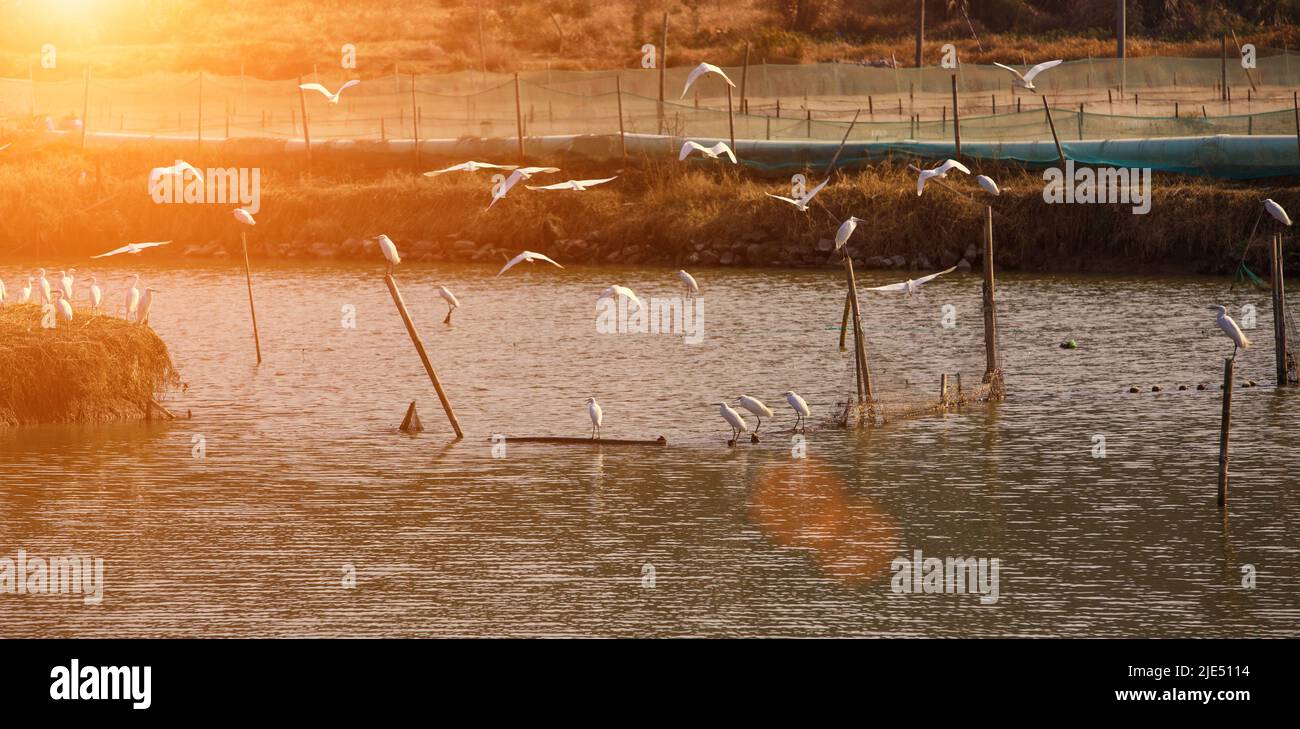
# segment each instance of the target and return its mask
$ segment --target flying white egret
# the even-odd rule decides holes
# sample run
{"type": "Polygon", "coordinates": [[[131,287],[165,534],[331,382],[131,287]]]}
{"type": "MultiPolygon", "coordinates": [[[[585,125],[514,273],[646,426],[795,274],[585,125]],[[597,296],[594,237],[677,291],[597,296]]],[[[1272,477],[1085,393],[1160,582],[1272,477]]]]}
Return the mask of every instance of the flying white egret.
{"type": "Polygon", "coordinates": [[[59,283],[60,289],[63,293],[64,297],[70,301],[73,299],[73,290],[75,267],[64,271],[60,271],[59,283]]]}
{"type": "Polygon", "coordinates": [[[917,185],[917,196],[921,196],[923,188],[926,182],[933,178],[945,178],[951,170],[956,170],[970,175],[970,170],[964,165],[956,160],[948,159],[940,165],[932,169],[922,170],[918,176],[917,185]]]}
{"type": "Polygon", "coordinates": [[[97,276],[93,275],[90,277],[89,296],[92,312],[98,311],[102,301],[102,289],[97,285],[97,276]]]}
{"type": "Polygon", "coordinates": [[[756,398],[747,395],[743,395],[738,398],[739,405],[757,417],[757,423],[752,436],[756,441],[759,429],[761,429],[761,421],[762,417],[774,418],[774,412],[762,402],[756,398]]]}
{"type": "Polygon", "coordinates": [[[630,288],[616,284],[608,287],[602,291],[597,300],[608,298],[613,298],[617,303],[617,298],[621,296],[627,299],[636,305],[636,309],[631,309],[628,311],[633,311],[640,310],[643,306],[642,302],[630,288]]]}
{"type": "Polygon", "coordinates": [[[157,290],[151,287],[145,289],[144,293],[140,301],[138,315],[136,321],[137,324],[148,325],[149,317],[153,299],[153,295],[157,290]]]}
{"type": "Polygon", "coordinates": [[[232,211],[232,214],[236,221],[245,225],[251,226],[255,226],[256,222],[251,212],[243,208],[237,208],[232,211]]]}
{"type": "Polygon", "coordinates": [[[440,285],[438,288],[438,294],[448,305],[448,311],[443,323],[450,325],[453,311],[460,306],[459,302],[455,295],[448,289],[444,286],[440,285]]]}
{"type": "Polygon", "coordinates": [[[798,199],[794,199],[770,193],[766,193],[770,197],[787,202],[795,206],[799,210],[805,212],[808,210],[809,203],[815,195],[819,192],[829,183],[829,178],[798,199]]]}
{"type": "Polygon", "coordinates": [[[748,428],[747,424],[738,412],[729,406],[727,402],[723,401],[718,403],[720,415],[728,422],[732,429],[732,438],[728,441],[728,445],[734,445],[738,437],[740,432],[748,432],[748,428]]]}
{"type": "Polygon", "coordinates": [[[498,277],[517,264],[525,261],[531,263],[536,260],[544,261],[552,264],[560,268],[564,268],[562,265],[545,255],[538,253],[525,250],[513,258],[498,272],[497,277],[498,277]]]}
{"type": "Polygon", "coordinates": [[[686,290],[688,297],[697,295],[699,291],[699,286],[696,280],[691,274],[684,270],[680,270],[676,273],[686,290]]]}
{"type": "Polygon", "coordinates": [[[1228,315],[1225,307],[1221,305],[1211,305],[1206,308],[1217,312],[1216,324],[1234,343],[1233,360],[1237,357],[1238,348],[1244,349],[1251,347],[1251,342],[1242,331],[1235,321],[1228,315]]]}
{"type": "Polygon", "coordinates": [[[20,290],[19,300],[18,303],[25,304],[29,302],[31,298],[33,288],[34,278],[29,276],[25,285],[20,290]]]}
{"type": "MultiPolygon", "coordinates": [[[[165,176],[172,176],[179,177],[183,179],[186,172],[192,173],[200,183],[204,182],[204,178],[198,169],[186,162],[178,160],[175,165],[168,167],[159,167],[151,169],[149,179],[151,185],[155,184],[158,179],[165,176]]],[[[86,173],[83,171],[83,180],[86,173]]]]}
{"type": "Polygon", "coordinates": [[[922,286],[936,278],[956,270],[955,266],[948,269],[922,277],[914,280],[910,279],[903,282],[864,289],[868,291],[895,292],[909,294],[913,294],[919,292],[922,286]]]}
{"type": "Polygon", "coordinates": [[[58,314],[68,321],[72,321],[73,317],[73,310],[70,302],[64,298],[61,291],[57,290],[53,292],[53,304],[58,314]]]}
{"type": "Polygon", "coordinates": [[[136,243],[129,243],[126,245],[102,254],[91,256],[91,258],[100,258],[107,257],[124,253],[139,254],[145,249],[159,246],[166,245],[173,241],[167,241],[150,242],[136,243]]]}
{"type": "Polygon", "coordinates": [[[994,180],[985,175],[977,175],[975,179],[982,189],[986,192],[994,196],[1000,196],[1000,189],[994,180]]]}
{"type": "Polygon", "coordinates": [[[1022,75],[1019,71],[1009,66],[999,63],[994,63],[995,66],[1002,68],[1013,74],[1013,86],[1037,93],[1037,89],[1033,84],[1033,79],[1039,74],[1062,63],[1064,61],[1059,59],[1038,64],[1032,67],[1022,75]]]}
{"type": "Polygon", "coordinates": [[[603,412],[601,407],[593,397],[588,397],[586,401],[588,413],[592,423],[592,430],[591,439],[599,439],[600,431],[603,419],[603,412]]]}
{"type": "Polygon", "coordinates": [[[387,272],[391,274],[395,266],[401,263],[401,259],[399,253],[393,241],[385,234],[380,234],[374,238],[379,243],[379,248],[382,254],[387,261],[387,272]]]}
{"type": "Polygon", "coordinates": [[[805,418],[810,416],[811,412],[809,407],[804,399],[796,393],[792,391],[788,391],[783,394],[791,408],[796,412],[797,418],[794,429],[798,429],[805,418]]]}
{"type": "Polygon", "coordinates": [[[864,220],[856,217],[851,216],[841,224],[836,233],[834,241],[836,250],[843,248],[851,236],[855,231],[858,223],[865,222],[864,220]]]}
{"type": "Polygon", "coordinates": [[[527,189],[534,190],[565,190],[584,191],[591,187],[609,182],[617,178],[617,176],[608,178],[583,180],[570,180],[565,182],[542,186],[536,186],[526,185],[527,189]]]}
{"type": "Polygon", "coordinates": [[[694,82],[704,75],[711,74],[719,75],[727,84],[734,88],[735,85],[720,67],[712,64],[702,62],[690,72],[686,81],[682,94],[680,98],[684,98],[694,82]]]}
{"type": "Polygon", "coordinates": [[[724,152],[734,165],[738,162],[734,153],[726,143],[720,141],[711,147],[706,147],[693,141],[686,141],[681,148],[679,155],[679,161],[684,161],[693,151],[698,151],[713,159],[718,159],[724,152]]]}
{"type": "Polygon", "coordinates": [[[515,170],[510,176],[500,183],[494,186],[492,193],[492,199],[487,208],[488,211],[500,200],[504,198],[513,187],[522,180],[527,179],[527,176],[522,174],[519,170],[515,170]]]}
{"type": "Polygon", "coordinates": [[[1263,204],[1269,214],[1284,225],[1289,227],[1292,225],[1292,221],[1286,211],[1277,203],[1271,199],[1265,199],[1263,204]]]}
{"type": "Polygon", "coordinates": [[[42,268],[37,270],[37,281],[38,289],[41,295],[40,304],[43,305],[51,301],[51,286],[46,277],[46,270],[42,268]]]}
{"type": "Polygon", "coordinates": [[[0,152],[4,151],[6,149],[11,146],[12,143],[7,143],[3,145],[0,145],[0,152]]]}
{"type": "Polygon", "coordinates": [[[125,319],[130,321],[137,312],[141,296],[139,286],[140,276],[137,274],[133,274],[131,286],[125,294],[125,319]]]}
{"type": "Polygon", "coordinates": [[[330,104],[335,105],[339,103],[341,93],[345,90],[359,84],[360,80],[354,79],[346,82],[340,87],[338,91],[332,93],[325,87],[318,83],[310,83],[300,84],[299,88],[303,90],[313,91],[317,91],[324,95],[330,104]]]}
{"type": "Polygon", "coordinates": [[[491,169],[514,170],[519,167],[515,165],[501,165],[472,161],[462,163],[438,170],[424,172],[422,176],[431,177],[436,177],[447,173],[460,171],[471,172],[475,172],[484,169],[491,169]]]}
{"type": "Polygon", "coordinates": [[[533,166],[529,167],[522,167],[515,170],[525,179],[529,179],[533,176],[539,174],[549,174],[559,172],[559,168],[553,167],[546,167],[533,166]]]}

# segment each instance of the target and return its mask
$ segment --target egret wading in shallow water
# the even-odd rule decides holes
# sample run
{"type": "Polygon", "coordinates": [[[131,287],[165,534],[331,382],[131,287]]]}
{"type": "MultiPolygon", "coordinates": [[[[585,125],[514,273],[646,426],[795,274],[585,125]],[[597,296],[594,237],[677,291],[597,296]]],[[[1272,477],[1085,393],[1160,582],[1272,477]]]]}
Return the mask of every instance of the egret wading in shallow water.
{"type": "Polygon", "coordinates": [[[401,263],[401,259],[399,253],[393,241],[385,234],[380,234],[374,238],[378,243],[381,252],[387,262],[387,273],[391,275],[395,266],[401,263]]]}
{"type": "Polygon", "coordinates": [[[718,403],[720,415],[726,420],[731,427],[732,431],[732,437],[728,442],[728,446],[734,446],[741,432],[748,432],[748,428],[747,424],[738,412],[729,406],[727,402],[723,401],[718,403]]]}
{"type": "Polygon", "coordinates": [[[707,147],[692,141],[688,141],[683,144],[679,154],[679,161],[683,161],[694,152],[698,151],[710,158],[717,159],[724,153],[730,160],[733,164],[737,164],[737,158],[731,148],[725,143],[720,141],[711,147],[707,147]]]}
{"type": "Polygon", "coordinates": [[[970,174],[970,170],[965,165],[955,160],[949,159],[938,166],[932,169],[923,170],[919,173],[917,183],[917,197],[922,195],[924,185],[931,179],[945,179],[949,172],[955,169],[966,174],[970,174]]]}
{"type": "Polygon", "coordinates": [[[125,296],[125,301],[126,313],[125,317],[129,322],[137,312],[141,296],[140,290],[138,286],[140,279],[139,274],[134,274],[132,280],[131,286],[128,290],[125,296]]]}
{"type": "Polygon", "coordinates": [[[139,314],[137,318],[137,324],[147,325],[148,323],[153,300],[153,296],[156,291],[154,288],[146,288],[140,302],[139,310],[139,314]]]}
{"type": "Polygon", "coordinates": [[[803,420],[811,414],[809,406],[803,398],[793,391],[788,391],[783,394],[791,408],[796,412],[797,418],[794,428],[799,429],[802,423],[804,430],[806,430],[806,424],[803,420]]]}
{"type": "Polygon", "coordinates": [[[644,307],[641,301],[631,289],[620,285],[611,285],[602,291],[597,300],[598,301],[605,298],[614,298],[616,301],[619,296],[626,298],[635,305],[636,309],[629,309],[630,313],[639,310],[644,307]]]}
{"type": "Polygon", "coordinates": [[[821,191],[829,182],[828,178],[798,199],[794,199],[770,193],[765,193],[770,197],[792,204],[800,211],[805,212],[808,210],[809,203],[817,193],[821,191]]]}
{"type": "Polygon", "coordinates": [[[501,276],[505,272],[520,262],[526,262],[531,263],[536,260],[544,261],[552,264],[560,268],[564,268],[562,265],[547,256],[543,254],[525,250],[513,258],[498,272],[497,277],[501,276]]]}
{"type": "Polygon", "coordinates": [[[112,256],[124,253],[139,254],[146,249],[166,245],[172,241],[168,241],[129,243],[126,245],[102,254],[91,256],[91,258],[100,258],[112,256]]]}
{"type": "Polygon", "coordinates": [[[1235,321],[1228,315],[1225,307],[1220,305],[1211,305],[1206,308],[1217,312],[1216,321],[1217,326],[1234,342],[1234,349],[1232,359],[1235,360],[1239,348],[1244,349],[1251,347],[1251,342],[1242,331],[1235,321]]]}
{"type": "Polygon", "coordinates": [[[751,436],[751,442],[759,442],[758,432],[761,427],[762,417],[774,418],[774,412],[761,401],[753,397],[747,395],[743,395],[738,398],[738,404],[745,409],[756,416],[757,420],[757,424],[751,436]]]}
{"type": "Polygon", "coordinates": [[[684,270],[678,270],[677,275],[685,289],[688,298],[693,297],[699,293],[699,286],[696,280],[691,274],[684,270]]]}
{"type": "Polygon", "coordinates": [[[341,86],[337,92],[331,92],[325,87],[318,83],[310,83],[300,84],[299,88],[303,90],[316,91],[322,94],[330,104],[335,105],[339,103],[341,93],[345,90],[359,84],[360,80],[354,79],[346,82],[341,86]]]}
{"type": "Polygon", "coordinates": [[[682,94],[680,98],[684,98],[692,85],[701,77],[710,74],[714,74],[719,76],[730,86],[734,88],[735,85],[720,67],[712,64],[702,62],[690,72],[684,86],[682,94]]]}
{"type": "Polygon", "coordinates": [[[588,413],[592,423],[591,439],[599,439],[600,435],[600,431],[603,419],[603,412],[601,407],[593,397],[588,397],[586,401],[588,413]]]}
{"type": "Polygon", "coordinates": [[[1274,218],[1284,225],[1289,227],[1292,226],[1292,220],[1284,209],[1277,203],[1271,199],[1265,199],[1263,202],[1265,210],[1274,218]]]}
{"type": "Polygon", "coordinates": [[[1061,64],[1064,60],[1054,60],[1035,65],[1022,75],[1019,71],[1009,66],[996,62],[993,64],[1013,74],[1012,85],[1038,94],[1037,88],[1033,85],[1033,81],[1036,76],[1044,71],[1061,64]]]}
{"type": "Polygon", "coordinates": [[[451,291],[444,286],[438,286],[438,294],[448,305],[448,311],[443,323],[450,325],[453,311],[459,307],[459,301],[451,291]]]}
{"type": "Polygon", "coordinates": [[[948,269],[913,280],[911,279],[903,282],[864,289],[870,291],[904,293],[909,295],[918,293],[923,285],[938,277],[952,272],[956,270],[956,265],[948,269]]]}
{"type": "Polygon", "coordinates": [[[438,170],[424,172],[423,176],[430,177],[434,177],[453,172],[463,171],[468,172],[474,172],[485,169],[490,169],[513,170],[517,169],[518,165],[501,165],[472,161],[462,163],[438,170]]]}
{"type": "Polygon", "coordinates": [[[101,305],[102,299],[102,289],[97,285],[97,276],[91,275],[90,279],[88,292],[92,313],[97,313],[101,305]]]}

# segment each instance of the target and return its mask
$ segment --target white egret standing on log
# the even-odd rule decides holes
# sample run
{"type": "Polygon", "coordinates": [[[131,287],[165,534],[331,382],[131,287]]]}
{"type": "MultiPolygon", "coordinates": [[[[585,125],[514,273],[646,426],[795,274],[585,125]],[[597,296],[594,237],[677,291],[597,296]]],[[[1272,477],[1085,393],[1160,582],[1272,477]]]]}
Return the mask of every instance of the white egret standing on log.
{"type": "Polygon", "coordinates": [[[401,259],[398,251],[392,240],[385,234],[380,234],[374,238],[378,241],[381,253],[387,261],[387,273],[391,274],[395,266],[401,263],[401,259]]]}
{"type": "Polygon", "coordinates": [[[91,258],[100,258],[107,257],[124,253],[139,254],[145,249],[169,244],[172,241],[159,241],[156,242],[130,243],[126,245],[102,254],[91,256],[91,258]]]}
{"type": "Polygon", "coordinates": [[[517,264],[525,261],[531,263],[536,260],[544,261],[552,264],[560,268],[564,268],[562,265],[543,254],[525,250],[513,258],[498,272],[497,277],[498,277],[517,264]]]}
{"type": "Polygon", "coordinates": [[[327,98],[328,103],[336,106],[339,102],[341,93],[345,90],[359,84],[360,80],[354,79],[346,82],[340,87],[338,91],[332,93],[325,87],[318,83],[310,83],[300,84],[299,88],[303,90],[317,91],[327,98]]]}
{"type": "Polygon", "coordinates": [[[680,98],[684,98],[694,82],[704,75],[715,74],[719,76],[730,86],[734,88],[735,85],[720,67],[712,64],[702,62],[690,72],[686,81],[682,94],[680,98]]]}
{"type": "Polygon", "coordinates": [[[444,286],[440,285],[438,289],[439,296],[448,304],[448,311],[443,323],[450,325],[453,311],[459,307],[459,301],[451,291],[444,286]]]}
{"type": "Polygon", "coordinates": [[[1265,199],[1263,203],[1265,208],[1270,215],[1284,225],[1289,227],[1292,225],[1292,221],[1286,211],[1277,203],[1271,199],[1265,199]]]}
{"type": "Polygon", "coordinates": [[[603,419],[603,412],[601,407],[593,397],[588,397],[586,401],[588,413],[592,423],[591,439],[599,439],[601,426],[603,419]]]}
{"type": "Polygon", "coordinates": [[[1039,74],[1062,63],[1064,61],[1059,59],[1038,64],[1032,67],[1022,75],[1019,71],[1009,66],[995,62],[994,65],[1001,68],[1013,74],[1012,85],[1032,92],[1039,93],[1033,83],[1034,78],[1039,74]]]}
{"type": "Polygon", "coordinates": [[[770,193],[765,193],[770,197],[787,202],[793,205],[802,212],[806,212],[813,197],[825,187],[829,182],[828,178],[798,199],[794,199],[770,193]]]}
{"type": "Polygon", "coordinates": [[[869,288],[865,289],[871,291],[905,293],[909,295],[918,293],[923,285],[938,277],[956,270],[956,265],[948,269],[919,278],[914,280],[910,279],[904,282],[869,288]]]}
{"type": "Polygon", "coordinates": [[[152,304],[154,294],[156,289],[150,288],[146,288],[143,296],[140,301],[139,309],[139,313],[136,320],[138,324],[144,325],[148,324],[149,316],[152,304]]]}
{"type": "Polygon", "coordinates": [[[921,196],[925,183],[932,178],[936,178],[941,179],[946,177],[951,170],[955,169],[964,173],[970,174],[970,170],[964,165],[956,160],[948,159],[940,165],[932,169],[921,170],[917,182],[917,196],[921,196]]]}
{"type": "Polygon", "coordinates": [[[73,310],[70,302],[64,298],[60,290],[53,291],[53,305],[55,306],[57,313],[69,322],[73,320],[73,310]]]}
{"type": "Polygon", "coordinates": [[[688,297],[692,297],[698,294],[699,290],[699,286],[696,280],[691,274],[684,270],[679,270],[677,275],[685,288],[688,297]]]}
{"type": "Polygon", "coordinates": [[[42,268],[37,270],[37,281],[38,289],[41,295],[41,299],[39,303],[43,305],[51,301],[51,286],[46,277],[45,269],[42,268]]]}
{"type": "MultiPolygon", "coordinates": [[[[806,417],[811,415],[810,409],[806,402],[803,398],[793,391],[788,391],[783,394],[787,402],[797,415],[796,425],[794,426],[797,430],[806,417]]],[[[806,423],[804,427],[806,430],[806,423]]]]}
{"type": "Polygon", "coordinates": [[[761,427],[761,421],[762,417],[774,418],[774,412],[761,401],[753,397],[747,395],[743,395],[738,398],[738,403],[745,409],[757,417],[757,424],[751,437],[754,443],[758,441],[758,432],[761,427]]]}
{"type": "Polygon", "coordinates": [[[724,142],[719,141],[711,147],[707,147],[692,141],[686,141],[681,148],[679,155],[679,161],[683,161],[693,152],[698,151],[710,158],[717,159],[724,153],[730,160],[733,164],[737,164],[737,158],[731,148],[724,142]]]}
{"type": "Polygon", "coordinates": [[[125,296],[125,302],[126,312],[125,317],[129,322],[137,312],[141,296],[140,290],[138,286],[140,279],[139,274],[134,274],[132,280],[131,286],[128,290],[125,296]]]}
{"type": "Polygon", "coordinates": [[[89,298],[92,312],[97,312],[102,302],[102,290],[97,284],[97,277],[93,274],[90,278],[89,292],[89,298]]]}
{"type": "Polygon", "coordinates": [[[1211,305],[1206,308],[1217,312],[1216,321],[1217,326],[1234,342],[1234,350],[1232,358],[1235,360],[1239,348],[1243,349],[1251,347],[1251,342],[1242,331],[1235,321],[1228,315],[1225,307],[1221,305],[1211,305]]]}
{"type": "Polygon", "coordinates": [[[748,428],[747,424],[738,412],[729,406],[727,402],[723,401],[718,403],[720,415],[728,422],[732,429],[732,437],[728,442],[728,446],[734,446],[738,437],[740,432],[748,432],[748,428]]]}

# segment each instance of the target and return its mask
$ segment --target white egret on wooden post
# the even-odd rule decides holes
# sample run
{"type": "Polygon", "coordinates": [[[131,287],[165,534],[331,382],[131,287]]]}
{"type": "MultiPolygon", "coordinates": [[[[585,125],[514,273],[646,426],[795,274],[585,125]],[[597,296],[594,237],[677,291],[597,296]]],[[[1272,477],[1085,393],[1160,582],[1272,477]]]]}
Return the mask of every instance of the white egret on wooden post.
{"type": "Polygon", "coordinates": [[[391,273],[396,265],[400,264],[401,260],[400,255],[394,242],[385,234],[380,234],[374,238],[377,240],[381,252],[387,262],[387,273],[391,273]]]}
{"type": "Polygon", "coordinates": [[[1234,351],[1231,359],[1235,360],[1239,348],[1243,349],[1251,347],[1251,342],[1233,319],[1228,315],[1225,307],[1221,305],[1211,305],[1206,308],[1217,312],[1216,319],[1216,324],[1234,343],[1234,351]]]}
{"type": "Polygon", "coordinates": [[[1286,211],[1277,203],[1271,199],[1265,199],[1263,203],[1265,208],[1270,215],[1284,225],[1289,227],[1292,225],[1292,221],[1286,211]]]}

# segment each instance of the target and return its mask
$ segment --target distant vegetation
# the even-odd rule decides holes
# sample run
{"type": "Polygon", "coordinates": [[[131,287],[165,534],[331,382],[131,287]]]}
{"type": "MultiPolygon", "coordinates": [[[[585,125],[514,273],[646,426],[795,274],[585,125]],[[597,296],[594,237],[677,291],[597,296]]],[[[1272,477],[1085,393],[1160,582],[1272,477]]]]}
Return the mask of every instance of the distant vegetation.
{"type": "MultiPolygon", "coordinates": [[[[44,79],[77,77],[88,59],[102,75],[123,76],[170,70],[239,74],[241,63],[246,73],[263,78],[287,78],[319,69],[337,69],[343,43],[357,45],[358,75],[371,76],[400,71],[423,73],[485,68],[494,71],[546,68],[588,69],[636,66],[644,43],[658,43],[662,15],[669,14],[669,64],[684,65],[705,59],[724,64],[738,63],[748,41],[752,60],[785,63],[879,60],[894,57],[907,66],[913,62],[916,0],[517,0],[509,3],[456,0],[397,4],[372,0],[187,0],[91,1],[91,13],[72,10],[78,4],[0,1],[10,18],[0,26],[0,76],[24,78],[46,42],[58,48],[58,69],[36,69],[44,79]]],[[[1076,58],[1113,55],[1116,0],[926,0],[926,58],[936,59],[942,43],[953,42],[966,62],[1045,57],[1076,58]]],[[[1299,42],[1300,0],[1128,0],[1128,23],[1131,55],[1217,55],[1219,34],[1234,30],[1242,41],[1277,48],[1299,42]]]]}

